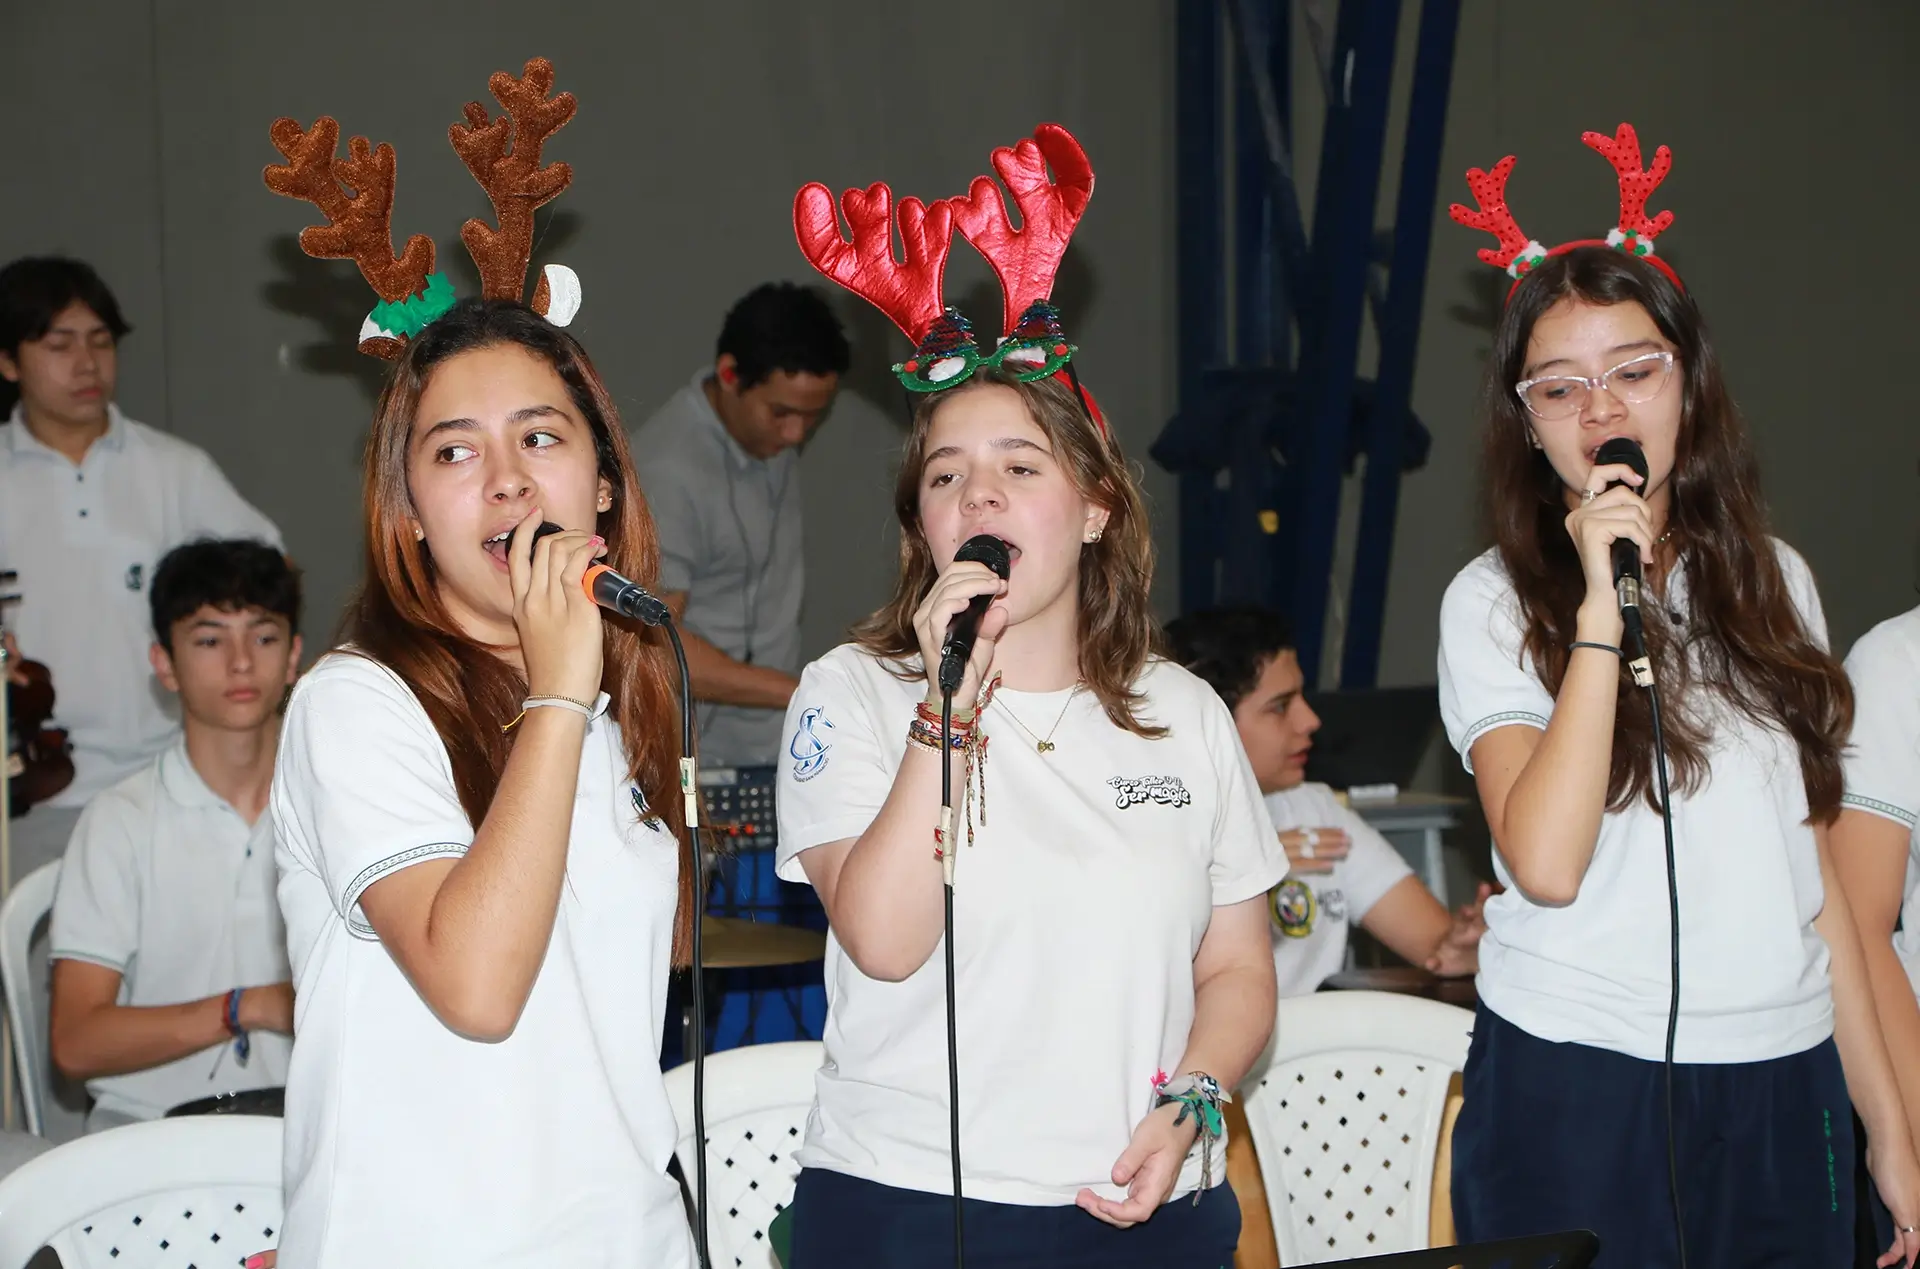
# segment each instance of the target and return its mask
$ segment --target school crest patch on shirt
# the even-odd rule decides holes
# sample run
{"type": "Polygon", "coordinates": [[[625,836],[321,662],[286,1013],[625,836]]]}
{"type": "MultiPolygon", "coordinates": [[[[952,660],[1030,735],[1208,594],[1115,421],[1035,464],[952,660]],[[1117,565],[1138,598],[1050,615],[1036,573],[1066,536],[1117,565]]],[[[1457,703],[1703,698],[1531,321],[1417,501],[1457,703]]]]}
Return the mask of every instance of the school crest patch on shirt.
{"type": "Polygon", "coordinates": [[[1115,805],[1121,810],[1148,803],[1177,807],[1188,806],[1193,799],[1179,777],[1171,776],[1148,775],[1135,777],[1112,777],[1105,782],[1117,792],[1115,805]]]}
{"type": "Polygon", "coordinates": [[[1305,938],[1313,932],[1317,913],[1317,903],[1314,891],[1307,883],[1298,879],[1290,878],[1283,881],[1270,892],[1270,913],[1275,926],[1288,938],[1305,938]]]}
{"type": "Polygon", "coordinates": [[[789,744],[789,755],[792,759],[794,779],[802,782],[810,780],[820,774],[828,763],[832,742],[820,735],[820,731],[833,731],[834,726],[827,717],[823,708],[810,706],[802,714],[789,744]]]}

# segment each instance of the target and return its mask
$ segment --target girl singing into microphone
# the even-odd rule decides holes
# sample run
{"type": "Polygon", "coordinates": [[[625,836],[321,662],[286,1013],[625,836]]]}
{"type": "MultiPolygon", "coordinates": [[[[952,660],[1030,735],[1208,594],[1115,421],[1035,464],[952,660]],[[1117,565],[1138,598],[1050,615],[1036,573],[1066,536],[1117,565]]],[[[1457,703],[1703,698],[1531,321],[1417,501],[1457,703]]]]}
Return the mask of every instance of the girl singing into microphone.
{"type": "MultiPolygon", "coordinates": [[[[907,321],[920,348],[901,376],[940,389],[919,394],[895,492],[901,567],[893,597],[842,645],[806,669],[789,711],[789,760],[780,768],[780,873],[815,886],[829,915],[827,1050],[800,1158],[790,1269],[853,1265],[918,1269],[945,1263],[953,1229],[944,979],[942,860],[935,855],[942,782],[936,667],[947,626],[977,596],[992,596],[954,703],[954,826],[941,848],[958,853],[954,897],[960,1128],[968,1266],[1217,1268],[1231,1262],[1240,1224],[1236,1200],[1225,1188],[1217,1104],[1263,1049],[1275,1010],[1264,896],[1287,866],[1226,709],[1203,681],[1152,654],[1151,551],[1143,499],[1117,446],[1060,365],[1068,349],[1049,308],[986,356],[907,321]],[[1013,557],[1009,579],[954,555],[979,533],[1004,539],[1013,557]]],[[[1036,140],[995,156],[1040,174],[1022,189],[1029,228],[1092,173],[1065,132],[1044,127],[1036,140]]]]}
{"type": "MultiPolygon", "coordinates": [[[[570,272],[549,265],[531,307],[509,297],[453,302],[443,276],[383,283],[408,295],[374,310],[365,348],[397,354],[366,441],[364,487],[365,577],[345,619],[345,643],[302,678],[290,700],[272,793],[282,903],[296,983],[296,1041],[286,1096],[286,1264],[306,1269],[387,1265],[687,1267],[693,1255],[678,1186],[665,1172],[678,1133],[658,1066],[670,965],[685,956],[694,908],[676,787],[677,707],[668,651],[638,628],[602,615],[580,587],[584,572],[603,555],[651,586],[658,548],[612,401],[580,344],[560,327],[580,294],[570,272]],[[565,531],[535,540],[543,520],[565,531]]],[[[501,256],[474,251],[489,295],[518,296],[531,239],[475,234],[501,256]]],[[[494,75],[493,90],[523,120],[551,87],[552,67],[536,60],[521,77],[494,75]]],[[[299,172],[310,152],[296,124],[283,120],[273,135],[291,165],[267,173],[299,172]]],[[[573,110],[565,93],[538,107],[549,131],[573,110]]],[[[384,225],[360,259],[386,259],[384,225]]]]}
{"type": "Polygon", "coordinates": [[[1486,903],[1476,1022],[1453,1149],[1453,1208],[1464,1242],[1584,1226],[1600,1234],[1602,1266],[1675,1266],[1680,1224],[1689,1266],[1842,1265],[1853,1262],[1850,1095],[1868,1129],[1872,1171],[1904,1231],[1880,1264],[1910,1261],[1920,1246],[1920,1174],[1868,987],[1859,940],[1828,851],[1853,700],[1831,655],[1815,581],[1801,556],[1768,533],[1754,457],[1698,307],[1650,245],[1671,215],[1646,220],[1643,203],[1670,161],[1662,146],[1648,181],[1631,127],[1586,138],[1621,171],[1624,216],[1610,243],[1572,243],[1548,253],[1516,228],[1500,194],[1512,161],[1470,177],[1483,210],[1454,216],[1495,231],[1518,279],[1501,314],[1487,371],[1484,471],[1494,546],[1459,573],[1443,600],[1439,665],[1443,717],[1479,789],[1506,892],[1486,903]],[[1645,639],[1662,706],[1678,896],[1680,988],[1669,1119],[1664,1078],[1671,982],[1666,855],[1650,697],[1626,669],[1610,548],[1629,540],[1645,568],[1645,639]],[[1644,450],[1648,476],[1594,458],[1604,441],[1624,436],[1644,450]]]}

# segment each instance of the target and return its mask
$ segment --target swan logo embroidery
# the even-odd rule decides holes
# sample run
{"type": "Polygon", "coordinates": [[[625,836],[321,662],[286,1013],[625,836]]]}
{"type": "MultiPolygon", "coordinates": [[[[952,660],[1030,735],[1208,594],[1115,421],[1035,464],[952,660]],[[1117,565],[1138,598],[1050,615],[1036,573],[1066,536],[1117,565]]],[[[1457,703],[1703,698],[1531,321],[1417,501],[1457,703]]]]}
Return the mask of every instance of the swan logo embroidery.
{"type": "Polygon", "coordinates": [[[793,775],[796,780],[804,782],[812,779],[825,769],[831,749],[831,742],[821,737],[816,729],[835,730],[821,707],[809,707],[803,713],[789,745],[789,754],[793,760],[793,775]]]}
{"type": "Polygon", "coordinates": [[[1182,807],[1191,804],[1191,795],[1178,776],[1111,777],[1106,783],[1116,791],[1116,807],[1123,810],[1150,802],[1173,807],[1182,807]]]}

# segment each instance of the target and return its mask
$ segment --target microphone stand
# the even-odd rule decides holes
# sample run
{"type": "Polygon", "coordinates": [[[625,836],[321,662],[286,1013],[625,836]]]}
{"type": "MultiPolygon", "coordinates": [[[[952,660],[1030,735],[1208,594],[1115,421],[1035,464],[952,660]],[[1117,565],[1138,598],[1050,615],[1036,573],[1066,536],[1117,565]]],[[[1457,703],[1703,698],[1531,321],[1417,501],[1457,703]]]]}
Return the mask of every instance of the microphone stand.
{"type": "Polygon", "coordinates": [[[941,684],[941,803],[939,830],[943,875],[946,1013],[950,1111],[950,1151],[953,1183],[954,1269],[964,1269],[964,1234],[957,1042],[957,987],[954,942],[954,888],[958,845],[953,836],[951,723],[954,689],[941,684]]]}

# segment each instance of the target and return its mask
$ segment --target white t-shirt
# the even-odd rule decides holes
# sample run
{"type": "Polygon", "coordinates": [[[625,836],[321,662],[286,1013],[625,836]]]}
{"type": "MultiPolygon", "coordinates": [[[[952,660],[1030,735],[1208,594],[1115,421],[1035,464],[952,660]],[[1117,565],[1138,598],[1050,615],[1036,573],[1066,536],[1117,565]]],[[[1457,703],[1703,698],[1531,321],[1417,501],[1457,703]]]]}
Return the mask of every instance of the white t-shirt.
{"type": "Polygon", "coordinates": [[[74,808],[151,762],[178,732],[176,701],[153,678],[147,653],[152,641],[149,583],[156,565],[170,549],[199,537],[257,538],[279,547],[281,535],[272,523],[242,499],[205,451],[173,435],[129,419],[111,405],[108,431],[93,443],[79,466],[32,437],[18,407],[0,433],[0,569],[17,570],[21,602],[9,617],[23,655],[49,665],[57,694],[55,723],[70,731],[76,778],[47,805],[74,808]]]}
{"type": "Polygon", "coordinates": [[[1910,829],[1909,860],[1904,882],[1901,929],[1894,934],[1894,947],[1916,988],[1920,992],[1920,831],[1915,831],[1920,819],[1920,607],[1876,625],[1855,644],[1845,663],[1855,691],[1854,725],[1845,759],[1845,805],[1891,819],[1910,829]]]}
{"type": "Polygon", "coordinates": [[[496,1044],[467,1040],[442,1025],[418,995],[360,912],[357,899],[374,881],[419,861],[464,854],[475,833],[458,800],[445,748],[414,694],[382,664],[338,651],[323,658],[299,683],[290,703],[272,797],[284,912],[296,981],[296,1046],[286,1102],[286,1211],[280,1249],[289,1269],[383,1265],[667,1267],[691,1266],[691,1243],[677,1185],[664,1172],[678,1134],[658,1067],[677,889],[678,848],[666,830],[641,818],[619,730],[601,708],[585,734],[564,885],[546,957],[514,1033],[496,1044]]]}
{"type": "MultiPolygon", "coordinates": [[[[975,844],[967,847],[956,804],[956,966],[964,1192],[972,1198],[1028,1206],[1069,1205],[1083,1186],[1119,1199],[1109,1173],[1151,1105],[1155,1073],[1177,1074],[1194,1016],[1193,960],[1216,908],[1260,896],[1287,868],[1228,712],[1210,687],[1177,665],[1155,660],[1140,677],[1144,718],[1172,729],[1166,739],[1146,740],[1111,724],[1093,694],[998,692],[982,719],[988,745],[984,809],[975,803],[975,844]],[[1044,756],[1013,720],[1039,730],[1060,717],[1044,756]]],[[[951,1192],[943,945],[904,982],[879,982],[862,974],[830,934],[825,969],[829,1003],[823,1064],[799,1162],[906,1190],[951,1192]]],[[[789,708],[787,760],[780,763],[778,872],[786,880],[803,882],[802,851],[864,833],[889,794],[924,680],[903,680],[854,645],[843,645],[807,667],[789,708]]],[[[1174,1193],[1189,1193],[1200,1184],[1200,1154],[1192,1153],[1174,1193]]]]}
{"type": "MultiPolygon", "coordinates": [[[[184,740],[177,740],[156,761],[94,798],[82,814],[66,851],[51,917],[51,958],[92,962],[122,974],[119,1005],[140,1007],[172,1005],[291,979],[276,892],[271,818],[264,814],[252,825],[206,785],[187,755],[184,740]]],[[[251,1034],[249,1062],[241,1067],[228,1041],[147,1070],[89,1080],[87,1087],[104,1117],[158,1118],[177,1105],[222,1093],[285,1085],[292,1038],[267,1031],[251,1034]]]]}
{"type": "Polygon", "coordinates": [[[1331,873],[1301,873],[1284,879],[1269,895],[1269,910],[1280,998],[1309,994],[1344,967],[1349,934],[1379,900],[1412,871],[1401,855],[1379,832],[1341,802],[1327,784],[1307,783],[1266,795],[1265,803],[1276,830],[1337,828],[1345,830],[1351,842],[1348,856],[1335,862],[1331,873]]]}
{"type": "MultiPolygon", "coordinates": [[[[1759,726],[1725,705],[1711,703],[1710,780],[1690,797],[1676,792],[1672,809],[1681,925],[1681,1005],[1674,1060],[1687,1063],[1752,1063],[1802,1052],[1833,1034],[1827,947],[1812,925],[1825,901],[1797,748],[1787,733],[1759,726]]],[[[1486,932],[1479,946],[1478,996],[1491,1010],[1538,1038],[1604,1048],[1649,1061],[1662,1059],[1671,986],[1664,836],[1661,817],[1638,798],[1624,811],[1606,814],[1577,899],[1563,908],[1534,904],[1516,887],[1497,848],[1493,865],[1506,890],[1485,903],[1486,932]]],[[[1450,740],[1471,771],[1471,746],[1484,733],[1512,723],[1545,729],[1555,704],[1523,657],[1518,602],[1496,552],[1490,549],[1455,576],[1443,600],[1438,668],[1441,709],[1450,740]]],[[[1824,646],[1826,625],[1811,571],[1792,547],[1773,542],[1787,586],[1810,635],[1824,646]]],[[[1685,573],[1674,570],[1666,607],[1683,615],[1688,609],[1685,573]]]]}

